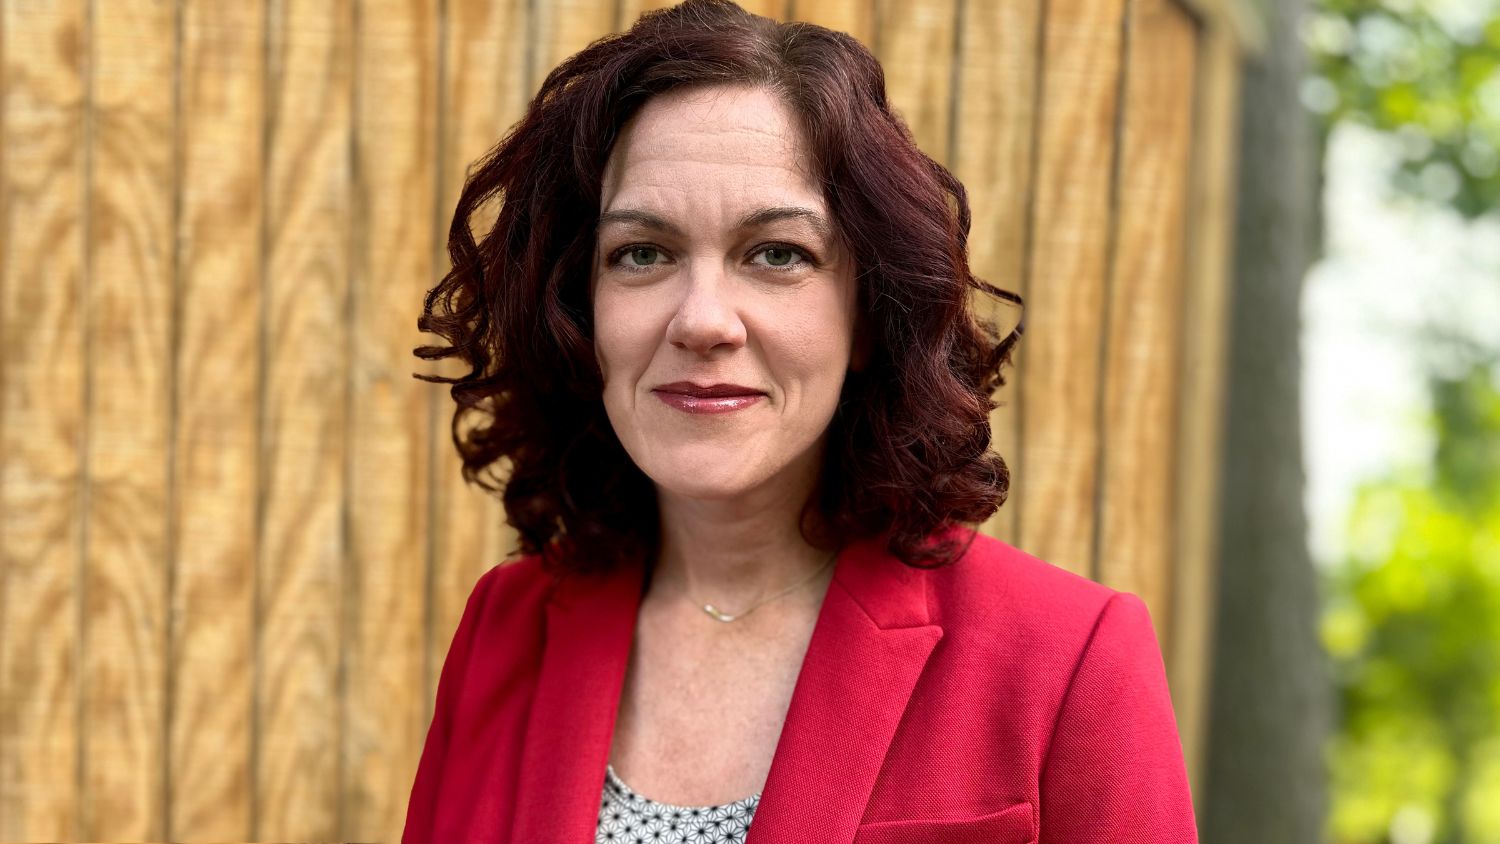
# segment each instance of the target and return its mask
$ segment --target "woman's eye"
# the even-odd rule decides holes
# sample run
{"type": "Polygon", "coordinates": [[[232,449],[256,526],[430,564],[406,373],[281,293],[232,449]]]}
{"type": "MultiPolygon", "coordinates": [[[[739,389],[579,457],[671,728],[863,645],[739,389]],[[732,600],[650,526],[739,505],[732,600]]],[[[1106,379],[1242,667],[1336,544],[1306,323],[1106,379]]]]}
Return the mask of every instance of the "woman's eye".
{"type": "Polygon", "coordinates": [[[655,263],[660,254],[658,249],[646,246],[637,246],[627,250],[624,255],[628,266],[637,267],[649,266],[655,263]]]}
{"type": "MultiPolygon", "coordinates": [[[[669,262],[665,254],[657,247],[646,245],[627,246],[616,251],[610,261],[611,265],[629,271],[641,271],[660,264],[669,262]]],[[[794,268],[805,263],[811,263],[810,257],[800,249],[786,245],[771,245],[759,248],[753,254],[754,262],[772,269],[784,270],[794,268]]]]}
{"type": "Polygon", "coordinates": [[[798,250],[787,246],[769,246],[760,250],[757,254],[765,256],[765,263],[769,266],[775,268],[783,268],[795,266],[798,259],[805,261],[807,257],[798,250]]]}

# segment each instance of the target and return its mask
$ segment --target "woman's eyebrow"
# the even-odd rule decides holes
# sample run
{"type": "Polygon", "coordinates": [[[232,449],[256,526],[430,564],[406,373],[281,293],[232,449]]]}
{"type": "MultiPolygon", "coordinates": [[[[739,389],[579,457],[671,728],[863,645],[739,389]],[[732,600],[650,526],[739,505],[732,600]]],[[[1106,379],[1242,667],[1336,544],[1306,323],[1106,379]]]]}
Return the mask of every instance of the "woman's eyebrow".
{"type": "MultiPolygon", "coordinates": [[[[760,226],[783,219],[805,219],[820,236],[828,237],[830,228],[824,216],[814,209],[794,206],[779,206],[759,209],[744,216],[736,225],[737,231],[760,226]]],[[[649,229],[660,230],[679,237],[685,235],[679,227],[657,214],[637,209],[618,209],[602,212],[595,227],[600,228],[609,223],[632,223],[649,229]]]]}
{"type": "Polygon", "coordinates": [[[608,223],[633,223],[646,228],[664,231],[679,237],[683,236],[682,230],[672,223],[657,215],[646,211],[631,209],[620,209],[602,212],[595,227],[601,228],[608,223]]]}
{"type": "Polygon", "coordinates": [[[829,236],[830,227],[822,214],[810,208],[791,206],[781,206],[760,209],[745,216],[737,225],[737,229],[745,229],[763,225],[782,219],[802,219],[807,221],[821,237],[829,236]]]}

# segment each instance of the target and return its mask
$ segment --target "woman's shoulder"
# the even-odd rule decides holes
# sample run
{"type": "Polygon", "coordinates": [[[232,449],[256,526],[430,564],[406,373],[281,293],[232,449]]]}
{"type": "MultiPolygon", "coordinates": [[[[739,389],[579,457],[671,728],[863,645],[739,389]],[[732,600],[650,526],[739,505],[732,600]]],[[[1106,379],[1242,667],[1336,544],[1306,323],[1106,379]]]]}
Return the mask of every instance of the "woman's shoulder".
{"type": "Polygon", "coordinates": [[[976,533],[967,551],[955,563],[929,572],[930,615],[949,632],[998,639],[1032,650],[1056,649],[1059,656],[1078,653],[1108,616],[1122,620],[1138,635],[1153,635],[1147,607],[1137,595],[1102,584],[1051,563],[995,537],[976,533]]]}
{"type": "Polygon", "coordinates": [[[493,565],[480,576],[471,588],[465,615],[495,623],[511,623],[522,622],[542,614],[555,586],[555,577],[543,566],[540,554],[525,554],[505,559],[493,565]]]}
{"type": "Polygon", "coordinates": [[[931,570],[931,580],[938,595],[968,596],[992,606],[1021,602],[1026,606],[1013,608],[1055,617],[1059,613],[1070,616],[1081,612],[1092,617],[1102,605],[1121,592],[1113,588],[1075,573],[1014,546],[998,538],[976,532],[964,553],[952,564],[931,570]]]}
{"type": "Polygon", "coordinates": [[[490,580],[493,588],[512,588],[537,589],[549,587],[554,578],[544,567],[541,555],[537,553],[529,553],[510,557],[495,564],[481,576],[480,581],[490,580]]]}

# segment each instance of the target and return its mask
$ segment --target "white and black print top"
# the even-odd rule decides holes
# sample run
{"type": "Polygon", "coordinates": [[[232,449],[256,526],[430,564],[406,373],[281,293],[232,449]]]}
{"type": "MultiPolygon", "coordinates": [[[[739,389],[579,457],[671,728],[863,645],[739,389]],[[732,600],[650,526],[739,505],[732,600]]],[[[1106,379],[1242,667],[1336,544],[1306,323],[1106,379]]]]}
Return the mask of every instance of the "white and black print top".
{"type": "Polygon", "coordinates": [[[710,806],[682,806],[660,803],[633,792],[617,775],[611,764],[607,767],[595,844],[637,844],[642,841],[652,844],[743,844],[760,797],[759,793],[733,802],[710,806]]]}

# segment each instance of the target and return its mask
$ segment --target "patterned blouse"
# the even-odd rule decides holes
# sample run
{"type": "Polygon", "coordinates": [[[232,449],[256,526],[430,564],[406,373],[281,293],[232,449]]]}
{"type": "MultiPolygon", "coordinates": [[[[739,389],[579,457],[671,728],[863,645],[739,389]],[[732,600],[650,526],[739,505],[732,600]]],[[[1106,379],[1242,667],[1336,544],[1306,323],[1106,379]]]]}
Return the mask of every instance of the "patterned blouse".
{"type": "Polygon", "coordinates": [[[732,802],[711,806],[681,806],[656,802],[633,791],[617,776],[612,765],[607,765],[595,844],[610,844],[648,842],[652,844],[744,844],[760,793],[732,802]]]}

